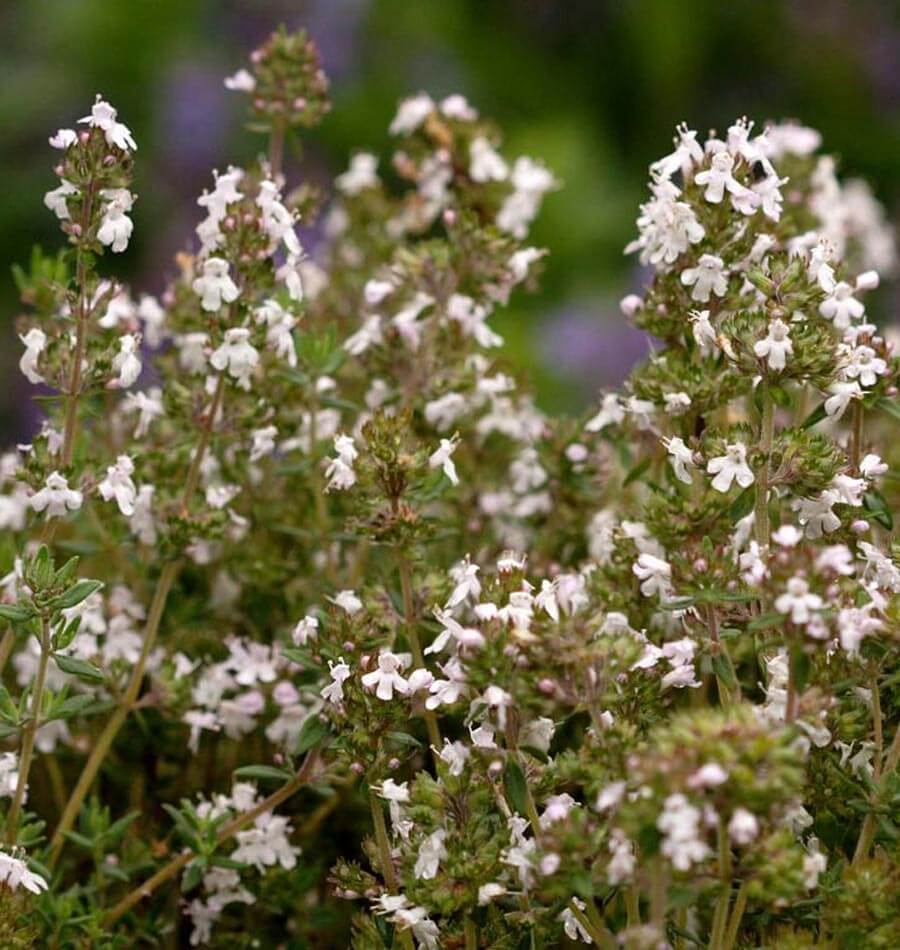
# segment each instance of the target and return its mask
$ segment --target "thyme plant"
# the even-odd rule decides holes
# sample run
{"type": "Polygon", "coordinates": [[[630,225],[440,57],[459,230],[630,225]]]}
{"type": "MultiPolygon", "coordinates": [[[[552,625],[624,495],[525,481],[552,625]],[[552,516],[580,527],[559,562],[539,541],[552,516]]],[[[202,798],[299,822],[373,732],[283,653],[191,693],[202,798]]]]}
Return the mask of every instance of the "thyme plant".
{"type": "Polygon", "coordinates": [[[538,159],[507,155],[497,128],[460,96],[407,98],[389,125],[396,147],[388,160],[358,151],[328,190],[287,178],[284,159],[329,111],[328,84],[309,38],[278,30],[225,85],[249,98],[250,128],[265,138],[259,157],[245,169],[223,164],[198,200],[198,222],[158,299],[120,284],[113,264],[130,240],[140,153],[129,129],[101,96],[85,118],[51,136],[58,182],[44,201],[61,225],[63,247],[14,270],[23,302],[20,364],[46,415],[38,433],[0,458],[1,591],[0,792],[6,804],[0,870],[2,946],[451,947],[896,947],[900,941],[900,662],[897,655],[900,579],[892,513],[897,499],[897,364],[892,345],[867,316],[868,296],[895,265],[892,235],[865,184],[840,181],[815,132],[792,122],[759,127],[741,118],[721,136],[678,127],[673,151],[653,165],[633,244],[647,279],[642,293],[622,300],[622,313],[655,340],[650,358],[583,418],[548,417],[537,408],[489,319],[538,277],[546,251],[528,244],[529,227],[557,179],[538,159]],[[326,238],[313,257],[302,248],[297,225],[319,225],[326,238]]]}

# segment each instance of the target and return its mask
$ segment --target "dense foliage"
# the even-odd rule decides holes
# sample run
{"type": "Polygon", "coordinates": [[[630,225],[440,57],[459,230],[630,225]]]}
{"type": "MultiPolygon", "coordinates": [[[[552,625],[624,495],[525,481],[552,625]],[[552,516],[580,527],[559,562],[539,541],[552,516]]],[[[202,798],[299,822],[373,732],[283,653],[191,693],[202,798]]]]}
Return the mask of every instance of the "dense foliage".
{"type": "Polygon", "coordinates": [[[754,133],[747,119],[704,141],[681,125],[673,152],[654,164],[633,250],[649,270],[645,293],[624,299],[622,312],[658,341],[652,357],[585,419],[549,418],[537,410],[488,319],[538,277],[544,252],[526,241],[544,196],[560,185],[540,160],[504,155],[498,130],[461,97],[405,99],[389,127],[398,144],[389,164],[360,151],[328,193],[283,179],[282,154],[329,110],[327,81],[308,38],[277,31],[225,85],[250,97],[251,128],[267,136],[267,151],[253,166],[215,171],[191,248],[178,256],[165,294],[135,298],[105,270],[131,238],[133,135],[101,97],[77,127],[54,134],[59,185],[45,196],[68,244],[20,269],[22,373],[40,389],[47,420],[37,437],[2,458],[3,579],[0,724],[9,748],[0,761],[6,809],[0,911],[3,946],[174,946],[539,947],[581,942],[605,947],[894,946],[899,941],[900,718],[895,647],[900,579],[893,539],[897,359],[866,313],[865,296],[894,265],[893,240],[867,187],[839,181],[813,130],[788,122],[754,133]],[[295,227],[322,216],[328,240],[315,260],[305,255],[295,227]]]}

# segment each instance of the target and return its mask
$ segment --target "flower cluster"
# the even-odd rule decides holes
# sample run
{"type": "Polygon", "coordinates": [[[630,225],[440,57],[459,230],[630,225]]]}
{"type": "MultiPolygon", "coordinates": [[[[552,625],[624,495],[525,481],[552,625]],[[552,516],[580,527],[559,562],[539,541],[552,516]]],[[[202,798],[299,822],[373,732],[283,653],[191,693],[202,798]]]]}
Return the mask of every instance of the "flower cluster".
{"type": "Polygon", "coordinates": [[[861,182],[842,183],[811,128],[737,120],[721,137],[678,126],[673,152],[653,164],[633,243],[648,284],[622,301],[623,315],[656,338],[651,358],[582,418],[550,417],[538,409],[505,352],[493,315],[537,280],[546,251],[528,243],[529,227],[559,182],[537,158],[508,155],[497,128],[461,96],[406,98],[389,124],[392,155],[356,152],[328,190],[289,180],[285,143],[327,112],[327,81],[308,37],[278,30],[225,85],[251,95],[251,128],[267,135],[267,153],[244,168],[223,164],[199,199],[196,227],[159,298],[131,291],[101,270],[131,239],[133,137],[107,102],[52,138],[60,184],[46,195],[67,247],[16,272],[23,297],[21,374],[41,390],[47,415],[30,442],[0,456],[1,556],[0,798],[5,803],[0,924],[20,945],[155,944],[177,932],[192,945],[300,945],[419,948],[545,946],[849,946],[897,944],[899,729],[895,635],[900,619],[900,552],[894,542],[898,359],[874,318],[877,285],[895,268],[894,244],[879,207],[861,182]],[[298,236],[298,222],[318,224],[325,239],[310,256],[298,236]]]}

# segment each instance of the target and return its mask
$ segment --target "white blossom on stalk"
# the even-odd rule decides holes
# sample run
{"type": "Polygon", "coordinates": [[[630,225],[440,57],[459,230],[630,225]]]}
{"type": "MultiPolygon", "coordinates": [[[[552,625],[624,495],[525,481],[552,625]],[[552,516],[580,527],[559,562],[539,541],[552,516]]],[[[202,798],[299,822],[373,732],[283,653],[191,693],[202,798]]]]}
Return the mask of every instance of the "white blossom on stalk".
{"type": "Polygon", "coordinates": [[[826,319],[831,320],[837,329],[846,330],[853,322],[862,318],[865,312],[865,306],[854,297],[855,288],[844,281],[839,281],[834,287],[831,293],[819,306],[819,313],[826,319]]]}
{"type": "Polygon", "coordinates": [[[674,151],[651,165],[651,172],[660,178],[668,180],[679,171],[686,176],[694,166],[699,165],[704,161],[704,150],[696,140],[697,132],[690,129],[684,121],[676,127],[677,137],[673,140],[676,147],[674,151]]]}
{"type": "Polygon", "coordinates": [[[808,844],[808,854],[804,857],[803,866],[804,885],[808,891],[817,888],[820,874],[826,870],[827,866],[827,858],[825,854],[821,853],[817,839],[811,838],[808,844]]]}
{"type": "Polygon", "coordinates": [[[44,487],[30,497],[30,504],[33,510],[39,513],[46,510],[46,518],[63,517],[67,511],[77,510],[82,506],[83,496],[81,491],[69,488],[67,479],[55,470],[47,477],[44,487]]]}
{"type": "Polygon", "coordinates": [[[134,514],[137,490],[131,476],[134,472],[134,465],[132,459],[126,455],[119,455],[115,465],[107,467],[106,477],[98,484],[98,489],[102,498],[107,501],[115,500],[122,514],[129,517],[134,514]]]}
{"type": "Polygon", "coordinates": [[[256,90],[256,79],[247,69],[241,68],[232,75],[224,79],[223,83],[226,88],[231,91],[252,92],[256,90]]]}
{"type": "Polygon", "coordinates": [[[663,443],[668,453],[670,462],[677,478],[685,484],[692,484],[692,476],[688,468],[694,468],[693,453],[680,437],[674,437],[669,439],[664,439],[663,443]]]}
{"type": "Polygon", "coordinates": [[[322,697],[327,703],[338,706],[342,703],[344,698],[343,687],[344,682],[351,676],[351,669],[341,656],[337,663],[328,660],[329,672],[332,681],[319,692],[322,697]]]}
{"type": "Polygon", "coordinates": [[[439,828],[423,840],[419,849],[413,872],[416,878],[422,880],[429,880],[435,878],[439,869],[440,861],[446,858],[448,854],[445,843],[447,833],[445,829],[439,828]]]}
{"type": "Polygon", "coordinates": [[[369,188],[376,187],[379,183],[377,172],[378,159],[373,153],[360,152],[353,155],[348,170],[335,178],[335,187],[344,194],[354,196],[369,188]]]}
{"type": "Polygon", "coordinates": [[[48,142],[51,147],[65,151],[78,140],[78,135],[75,130],[67,128],[60,128],[53,136],[49,137],[48,142]]]}
{"type": "Polygon", "coordinates": [[[637,221],[640,236],[626,246],[625,253],[640,251],[639,258],[641,263],[666,268],[672,264],[692,245],[702,240],[706,233],[689,203],[677,200],[681,191],[670,181],[657,181],[651,184],[652,199],[640,206],[640,214],[637,221]]]}
{"type": "Polygon", "coordinates": [[[142,368],[142,363],[139,357],[139,337],[134,334],[124,334],[119,341],[119,351],[112,360],[112,368],[119,375],[116,379],[111,381],[110,385],[114,388],[127,389],[135,383],[140,375],[142,368]]]}
{"type": "Polygon", "coordinates": [[[193,290],[201,297],[201,305],[204,310],[214,312],[219,310],[223,302],[230,303],[237,299],[239,295],[239,289],[230,276],[228,262],[221,258],[211,257],[204,261],[202,274],[194,279],[192,286],[193,290]]]}
{"type": "Polygon", "coordinates": [[[709,310],[696,311],[691,311],[692,335],[700,350],[702,356],[706,357],[718,350],[717,336],[711,323],[709,310]]]}
{"type": "Polygon", "coordinates": [[[401,102],[397,112],[389,127],[389,134],[394,135],[408,135],[415,131],[428,117],[435,110],[435,105],[431,97],[424,93],[408,98],[401,102]]]}
{"type": "Polygon", "coordinates": [[[680,277],[681,283],[687,287],[692,287],[691,295],[692,299],[703,302],[709,301],[711,293],[721,297],[726,294],[728,285],[727,272],[723,260],[718,256],[706,253],[701,256],[696,266],[682,271],[680,277]]]}
{"type": "Polygon", "coordinates": [[[456,449],[458,444],[458,438],[455,437],[451,439],[441,439],[438,449],[433,452],[429,458],[429,467],[432,469],[442,468],[444,474],[447,478],[454,486],[458,484],[459,480],[455,465],[452,459],[452,456],[456,449]]]}
{"type": "Polygon", "coordinates": [[[621,405],[618,395],[614,393],[608,393],[602,398],[600,411],[585,424],[585,430],[589,432],[599,432],[608,426],[614,424],[620,424],[625,418],[625,408],[621,405]]]}
{"type": "Polygon", "coordinates": [[[278,434],[278,429],[274,424],[251,431],[251,435],[252,443],[249,458],[251,462],[256,462],[270,455],[275,451],[276,443],[275,441],[278,434]]]}
{"type": "Polygon", "coordinates": [[[797,511],[797,520],[805,529],[806,536],[813,541],[821,537],[824,533],[830,533],[838,528],[841,523],[840,519],[833,511],[833,506],[840,500],[837,492],[831,489],[826,489],[816,498],[803,498],[795,499],[791,506],[797,511]]]}
{"type": "Polygon", "coordinates": [[[754,482],[754,475],[746,460],[747,449],[743,443],[737,442],[726,445],[726,455],[712,458],[708,461],[707,472],[715,476],[711,484],[715,490],[724,493],[728,492],[732,486],[732,482],[736,480],[740,487],[745,488],[754,482]]]}
{"type": "Polygon", "coordinates": [[[59,220],[70,220],[70,214],[66,199],[79,193],[79,189],[69,181],[61,178],[61,183],[57,188],[47,192],[44,197],[44,204],[46,208],[54,213],[59,220]]]}
{"type": "Polygon", "coordinates": [[[39,357],[46,347],[47,339],[46,334],[38,328],[34,327],[27,331],[24,335],[20,335],[20,339],[26,348],[19,361],[20,370],[30,383],[36,385],[46,381],[38,370],[39,357]]]}
{"type": "Polygon", "coordinates": [[[693,178],[697,185],[705,186],[704,197],[706,201],[717,204],[722,202],[726,192],[741,199],[748,190],[733,177],[734,157],[725,149],[714,154],[709,168],[697,173],[693,178]]]}
{"type": "Polygon", "coordinates": [[[664,801],[664,809],[657,820],[657,827],[663,834],[664,838],[660,850],[671,862],[674,868],[680,871],[688,871],[692,864],[702,861],[711,853],[709,848],[700,837],[701,812],[696,808],[681,794],[672,794],[664,801]]]}
{"type": "Polygon", "coordinates": [[[837,381],[828,388],[829,395],[824,402],[825,413],[833,420],[839,420],[843,415],[852,400],[862,398],[863,392],[858,382],[854,381],[837,381]]]}
{"type": "Polygon", "coordinates": [[[519,239],[525,239],[530,224],[537,214],[544,194],[556,187],[557,183],[552,174],[541,164],[525,156],[516,159],[510,177],[510,181],[514,190],[505,200],[497,215],[496,222],[498,227],[519,239]]]}
{"type": "Polygon", "coordinates": [[[486,138],[479,136],[472,140],[470,147],[470,156],[469,175],[472,180],[479,183],[505,180],[509,174],[509,169],[507,164],[491,145],[486,138]]]}
{"type": "Polygon", "coordinates": [[[790,615],[791,622],[798,625],[806,625],[812,617],[812,613],[821,609],[823,602],[820,596],[809,591],[809,584],[805,579],[795,576],[788,581],[786,591],[775,600],[775,609],[780,613],[790,615]]]}
{"type": "Polygon", "coordinates": [[[356,474],[353,468],[353,464],[359,455],[352,437],[341,433],[334,437],[334,447],[336,456],[328,460],[325,476],[328,481],[325,488],[326,493],[333,490],[340,491],[350,489],[356,482],[356,474]]]}
{"type": "Polygon", "coordinates": [[[21,859],[0,850],[0,881],[12,890],[17,890],[20,886],[32,893],[38,894],[48,888],[48,883],[43,877],[29,870],[25,862],[21,859]]]}
{"type": "Polygon", "coordinates": [[[125,152],[137,150],[137,146],[129,129],[117,120],[117,110],[104,100],[98,93],[90,115],[80,119],[78,121],[103,130],[107,144],[112,147],[116,147],[125,152]]]}
{"type": "Polygon", "coordinates": [[[887,373],[888,369],[886,361],[877,355],[872,347],[865,345],[860,345],[853,348],[849,355],[849,362],[844,368],[843,373],[849,379],[857,379],[862,387],[874,387],[878,381],[878,377],[887,373]]]}
{"type": "Polygon", "coordinates": [[[141,391],[134,393],[128,393],[122,403],[122,411],[127,413],[136,412],[138,416],[138,421],[133,434],[135,438],[141,439],[146,435],[153,420],[161,417],[165,414],[162,399],[162,390],[158,387],[154,387],[146,391],[141,391]]]}
{"type": "Polygon", "coordinates": [[[671,593],[671,565],[666,561],[649,553],[641,553],[632,568],[633,572],[641,581],[640,588],[644,595],[650,597],[658,594],[663,599],[671,593]]]}
{"type": "Polygon", "coordinates": [[[331,602],[351,616],[362,610],[363,606],[362,602],[353,590],[342,590],[332,598],[328,598],[331,602]]]}
{"type": "Polygon", "coordinates": [[[780,372],[785,369],[787,356],[794,354],[788,325],[778,318],[770,322],[768,329],[768,335],[754,344],[754,353],[758,358],[767,360],[768,368],[774,372],[780,372]]]}
{"type": "Polygon", "coordinates": [[[113,252],[118,253],[126,251],[133,229],[133,223],[127,213],[132,209],[134,197],[125,187],[115,189],[105,189],[100,192],[103,203],[103,212],[96,238],[103,244],[109,246],[113,252]]]}
{"type": "Polygon", "coordinates": [[[478,575],[480,569],[479,565],[472,563],[468,554],[464,559],[453,566],[449,572],[451,579],[456,583],[445,605],[446,609],[451,610],[469,599],[477,601],[481,593],[482,587],[478,575]]]}
{"type": "Polygon", "coordinates": [[[744,808],[738,806],[733,813],[727,827],[730,840],[737,846],[745,846],[749,844],[759,835],[759,822],[751,812],[744,808]]]}
{"type": "Polygon", "coordinates": [[[245,327],[234,327],[226,330],[223,343],[210,355],[210,364],[220,372],[227,368],[228,373],[237,383],[239,387],[246,390],[250,390],[250,379],[260,359],[258,352],[249,341],[250,329],[245,327]]]}
{"type": "Polygon", "coordinates": [[[378,656],[377,669],[364,675],[361,680],[364,687],[374,691],[377,698],[383,701],[388,701],[392,699],[395,691],[401,695],[406,695],[409,691],[409,681],[401,675],[404,665],[401,657],[389,651],[384,651],[378,656]]]}

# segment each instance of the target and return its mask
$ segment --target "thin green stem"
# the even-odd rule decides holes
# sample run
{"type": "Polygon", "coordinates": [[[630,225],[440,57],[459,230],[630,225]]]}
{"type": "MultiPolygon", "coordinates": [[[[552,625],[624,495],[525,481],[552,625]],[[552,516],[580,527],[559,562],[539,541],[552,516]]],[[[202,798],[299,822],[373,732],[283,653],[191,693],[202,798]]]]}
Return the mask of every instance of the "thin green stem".
{"type": "Polygon", "coordinates": [[[748,898],[749,888],[748,881],[743,881],[739,888],[723,940],[723,950],[732,950],[736,943],[741,922],[745,911],[748,898]]]}
{"type": "Polygon", "coordinates": [[[762,414],[759,441],[759,448],[764,461],[755,475],[756,485],[755,508],[755,536],[761,548],[769,544],[769,523],[768,502],[770,475],[770,458],[774,437],[774,403],[769,393],[767,384],[762,381],[762,414]]]}
{"type": "Polygon", "coordinates": [[[641,918],[638,891],[636,885],[630,885],[624,889],[624,898],[626,907],[627,921],[627,925],[629,928],[641,926],[641,918]]]}
{"type": "Polygon", "coordinates": [[[877,671],[870,678],[871,688],[874,740],[875,747],[873,757],[873,776],[876,781],[880,779],[884,754],[883,717],[877,671]]]}
{"type": "MultiPolygon", "coordinates": [[[[394,896],[400,893],[399,883],[395,869],[382,805],[374,791],[370,786],[369,793],[369,800],[381,868],[388,891],[394,896]]],[[[398,929],[399,936],[408,950],[414,950],[412,937],[408,929],[398,929]]]]}
{"type": "MultiPolygon", "coordinates": [[[[398,551],[397,558],[404,610],[404,627],[413,657],[415,663],[418,668],[425,668],[425,662],[417,627],[411,577],[411,570],[409,562],[404,552],[398,551]]],[[[424,709],[423,713],[429,737],[429,741],[433,748],[436,757],[442,746],[442,739],[437,718],[433,710],[424,709]]]]}
{"type": "Polygon", "coordinates": [[[861,400],[854,400],[852,411],[852,425],[850,447],[850,458],[851,464],[854,470],[858,470],[862,453],[862,449],[864,430],[864,408],[861,400]]]}
{"type": "Polygon", "coordinates": [[[467,915],[464,920],[464,932],[465,946],[466,950],[477,950],[478,946],[478,928],[474,919],[467,915]]]}
{"type": "Polygon", "coordinates": [[[48,619],[42,618],[40,656],[33,691],[31,695],[29,717],[23,732],[16,788],[6,822],[6,840],[10,845],[16,841],[18,820],[24,798],[32,763],[36,734],[39,727],[47,671],[50,654],[50,637],[48,619]]]}
{"type": "Polygon", "coordinates": [[[714,912],[709,946],[711,950],[722,950],[724,937],[728,919],[728,914],[731,895],[732,872],[731,851],[727,825],[724,818],[720,817],[719,821],[718,836],[719,875],[721,888],[714,912]]]}
{"type": "MultiPolygon", "coordinates": [[[[871,811],[865,816],[851,865],[856,866],[866,858],[874,840],[876,829],[876,814],[871,811]]],[[[896,769],[900,758],[900,725],[898,725],[884,764],[879,785],[883,785],[888,776],[896,769]]]]}

